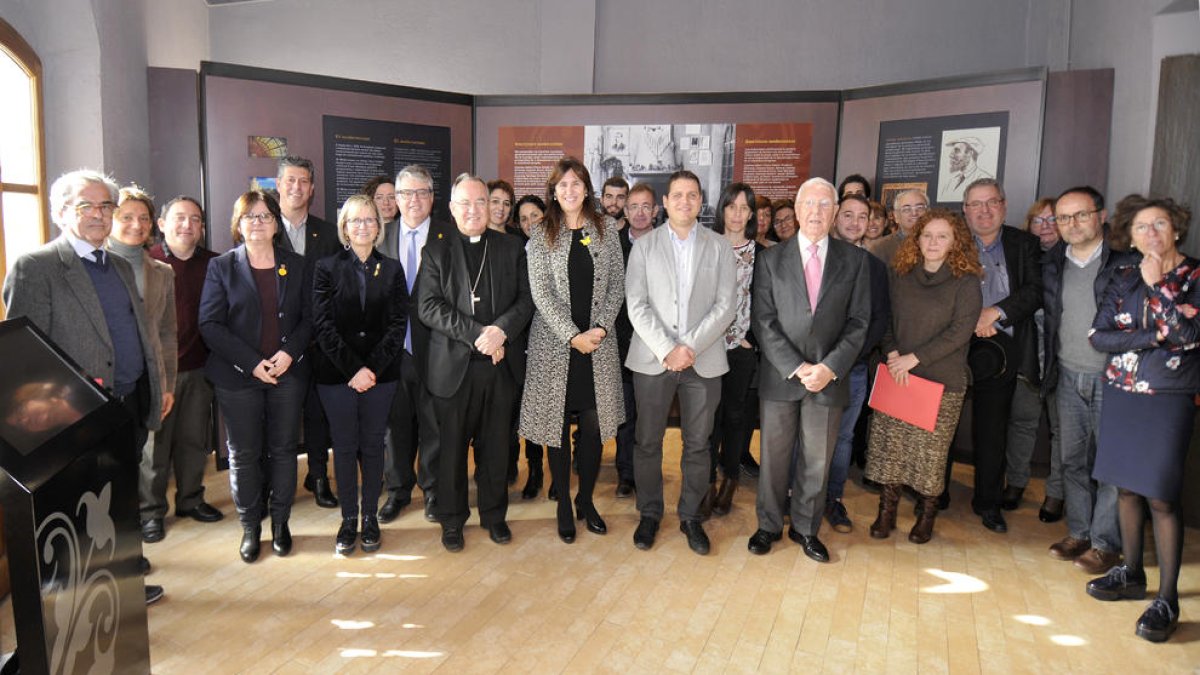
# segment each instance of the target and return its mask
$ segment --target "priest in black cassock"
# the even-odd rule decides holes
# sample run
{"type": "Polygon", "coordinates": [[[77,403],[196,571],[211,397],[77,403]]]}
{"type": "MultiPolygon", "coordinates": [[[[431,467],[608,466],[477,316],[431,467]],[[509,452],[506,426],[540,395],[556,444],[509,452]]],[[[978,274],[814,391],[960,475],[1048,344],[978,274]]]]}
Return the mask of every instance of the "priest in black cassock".
{"type": "Polygon", "coordinates": [[[528,325],[533,312],[523,243],[515,236],[488,229],[488,189],[483,179],[464,173],[457,178],[451,191],[450,209],[458,230],[429,239],[423,251],[418,281],[419,319],[430,328],[427,387],[432,395],[440,427],[441,445],[437,482],[439,490],[434,512],[442,526],[442,543],[448,551],[459,551],[464,547],[463,527],[469,516],[467,460],[468,443],[474,440],[479,521],[496,544],[508,544],[512,534],[506,522],[508,433],[517,373],[523,371],[525,354],[507,348],[509,336],[516,336],[528,325]]]}

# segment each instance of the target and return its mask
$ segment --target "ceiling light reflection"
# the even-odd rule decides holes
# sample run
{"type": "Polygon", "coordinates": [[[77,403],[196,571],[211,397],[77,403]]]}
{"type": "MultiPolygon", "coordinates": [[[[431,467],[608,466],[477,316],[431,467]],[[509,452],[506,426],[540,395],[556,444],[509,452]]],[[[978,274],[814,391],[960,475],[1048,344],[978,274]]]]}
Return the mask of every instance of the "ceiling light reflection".
{"type": "Polygon", "coordinates": [[[1061,646],[1075,647],[1084,646],[1088,643],[1086,640],[1078,636],[1068,635],[1054,635],[1049,638],[1054,643],[1061,646]]]}
{"type": "Polygon", "coordinates": [[[370,628],[375,626],[374,622],[368,621],[342,620],[338,620],[331,620],[331,624],[343,630],[360,630],[370,628]]]}
{"type": "Polygon", "coordinates": [[[981,593],[989,588],[987,583],[970,575],[930,568],[923,571],[947,582],[943,584],[920,588],[921,592],[935,594],[981,593]]]}
{"type": "Polygon", "coordinates": [[[1022,623],[1035,626],[1049,626],[1052,622],[1048,618],[1036,615],[1014,615],[1014,619],[1022,623]]]}

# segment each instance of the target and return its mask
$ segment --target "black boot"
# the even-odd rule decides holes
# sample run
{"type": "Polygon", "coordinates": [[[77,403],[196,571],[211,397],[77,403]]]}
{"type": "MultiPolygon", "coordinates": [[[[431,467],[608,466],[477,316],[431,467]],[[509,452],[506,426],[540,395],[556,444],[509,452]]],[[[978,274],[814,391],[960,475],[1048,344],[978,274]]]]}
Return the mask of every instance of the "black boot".
{"type": "Polygon", "coordinates": [[[273,522],[272,527],[272,547],[275,554],[281,557],[285,557],[291,552],[292,546],[292,537],[286,520],[278,523],[273,522]]]}
{"type": "Polygon", "coordinates": [[[305,479],[304,483],[304,487],[314,494],[316,504],[320,507],[325,508],[336,508],[338,505],[338,501],[332,492],[327,475],[310,473],[305,479]]]}
{"type": "Polygon", "coordinates": [[[247,563],[255,562],[259,556],[260,550],[261,526],[256,524],[254,525],[244,525],[244,531],[239,550],[242,560],[247,563]]]}
{"type": "Polygon", "coordinates": [[[522,500],[530,500],[536,498],[541,488],[544,477],[543,468],[540,461],[536,464],[529,464],[529,472],[527,481],[521,493],[522,500]]]}

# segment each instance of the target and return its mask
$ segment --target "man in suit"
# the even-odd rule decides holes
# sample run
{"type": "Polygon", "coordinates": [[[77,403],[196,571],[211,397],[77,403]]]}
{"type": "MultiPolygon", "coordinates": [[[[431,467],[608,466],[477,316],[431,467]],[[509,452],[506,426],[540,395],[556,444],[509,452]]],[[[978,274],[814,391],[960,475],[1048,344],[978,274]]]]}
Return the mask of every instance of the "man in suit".
{"type": "MultiPolygon", "coordinates": [[[[304,256],[310,272],[316,261],[341,250],[335,227],[330,223],[310,213],[309,209],[315,193],[315,167],[309,159],[290,155],[280,159],[276,180],[283,219],[276,238],[280,247],[304,256]]],[[[327,421],[314,384],[310,383],[304,406],[302,444],[307,449],[308,471],[303,486],[314,494],[317,505],[326,508],[334,508],[339,505],[331,489],[328,474],[328,453],[331,446],[331,439],[327,421]]]]}
{"type": "Polygon", "coordinates": [[[824,511],[828,468],[836,445],[842,411],[849,403],[850,372],[863,349],[871,316],[870,268],[866,253],[855,245],[829,237],[838,203],[836,188],[823,178],[811,178],[800,186],[795,203],[798,225],[797,237],[762,252],[754,277],[752,324],[762,354],[759,389],[761,418],[761,465],[756,507],[758,528],[747,544],[752,553],[763,556],[782,536],[790,468],[796,466],[791,486],[789,538],[801,545],[806,556],[818,562],[829,562],[829,553],[817,536],[824,511]]]}
{"type": "Polygon", "coordinates": [[[506,350],[507,336],[517,336],[531,320],[533,310],[524,247],[518,237],[488,229],[488,190],[485,181],[465,173],[456,178],[449,205],[458,231],[430,238],[423,251],[417,283],[420,320],[429,328],[427,387],[432,395],[439,423],[438,492],[433,510],[442,527],[442,544],[453,553],[464,547],[463,527],[469,516],[467,460],[468,443],[474,439],[478,510],[481,524],[496,544],[509,544],[512,534],[506,522],[508,434],[515,386],[526,359],[519,349],[506,350]]]}
{"type": "Polygon", "coordinates": [[[1040,385],[1035,314],[1042,305],[1041,251],[1038,238],[1019,229],[1005,226],[1006,204],[1002,186],[994,178],[982,178],[969,184],[964,193],[963,212],[976,243],[984,273],[982,286],[984,307],[976,326],[974,340],[992,340],[1005,352],[1003,372],[975,381],[972,386],[972,432],[975,490],[972,506],[986,528],[997,533],[1007,532],[1007,526],[1000,509],[1004,478],[1008,423],[1018,374],[1025,376],[1032,384],[1040,385]]]}
{"type": "Polygon", "coordinates": [[[900,191],[893,197],[892,210],[893,218],[897,225],[897,231],[868,243],[867,250],[883,261],[890,267],[892,260],[904,239],[911,231],[916,222],[928,209],[928,197],[923,191],[916,189],[900,191]]]}
{"type": "Polygon", "coordinates": [[[696,223],[703,202],[700,180],[691,172],[683,169],[671,175],[664,201],[669,224],[639,238],[631,250],[626,273],[626,308],[634,330],[625,365],[633,372],[637,417],[634,468],[640,522],[633,536],[635,547],[646,551],[652,547],[664,512],[662,465],[662,445],[671,403],[678,393],[683,446],[681,460],[682,486],[678,504],[680,527],[694,553],[707,555],[711,544],[701,524],[700,505],[709,486],[710,461],[708,443],[721,393],[721,377],[729,370],[722,336],[734,318],[736,282],[735,257],[725,238],[696,223]]]}
{"type": "MultiPolygon", "coordinates": [[[[111,178],[92,170],[78,170],[59,177],[50,188],[51,216],[62,232],[57,239],[17,259],[3,284],[3,298],[10,317],[26,316],[77,363],[86,374],[93,378],[127,408],[136,422],[135,442],[128,455],[129,470],[134,473],[149,431],[159,429],[165,402],[163,383],[141,300],[137,293],[134,274],[128,263],[104,250],[118,196],[118,187],[111,178]]],[[[162,598],[163,587],[147,585],[146,604],[162,598]]],[[[143,568],[150,566],[143,558],[143,568]]]]}
{"type": "Polygon", "coordinates": [[[427,389],[429,329],[418,320],[417,285],[423,252],[427,243],[455,232],[450,224],[431,218],[434,195],[434,182],[428,171],[420,165],[410,165],[400,170],[395,181],[400,218],[386,226],[384,241],[378,247],[383,254],[399,260],[404,270],[410,302],[404,353],[400,355],[401,378],[390,414],[385,450],[385,483],[388,496],[378,515],[381,522],[392,522],[410,502],[413,488],[419,484],[424,494],[425,520],[435,521],[433,510],[436,498],[438,427],[432,398],[427,389]]]}

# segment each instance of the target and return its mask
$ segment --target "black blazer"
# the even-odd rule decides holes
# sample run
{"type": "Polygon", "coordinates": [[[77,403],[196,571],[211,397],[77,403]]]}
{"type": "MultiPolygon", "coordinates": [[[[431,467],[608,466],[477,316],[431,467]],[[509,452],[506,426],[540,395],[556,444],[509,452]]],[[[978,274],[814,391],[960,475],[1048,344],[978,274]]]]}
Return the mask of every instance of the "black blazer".
{"type": "Polygon", "coordinates": [[[848,374],[863,350],[872,313],[869,253],[847,242],[830,238],[816,310],[810,310],[800,249],[794,238],[763,251],[756,261],[751,309],[752,325],[762,354],[759,385],[760,398],[794,402],[811,394],[791,374],[803,363],[824,363],[838,378],[814,396],[822,405],[845,406],[849,401],[848,374]]]}
{"type": "Polygon", "coordinates": [[[1037,343],[1037,329],[1034,317],[1038,309],[1042,307],[1043,295],[1040,242],[1036,236],[1009,226],[1002,226],[1000,235],[1008,273],[1010,294],[995,305],[1006,314],[1000,325],[1013,327],[1013,348],[1017,353],[1008,355],[1009,363],[1018,363],[1017,372],[1035,385],[1040,383],[1037,343]]]}
{"type": "MultiPolygon", "coordinates": [[[[306,240],[304,257],[308,262],[310,268],[314,266],[316,261],[344,249],[338,238],[336,226],[310,213],[307,217],[305,225],[306,233],[306,240]]],[[[285,225],[280,221],[275,239],[276,247],[294,253],[291,242],[285,231],[285,225]]]]}
{"type": "Polygon", "coordinates": [[[310,311],[311,275],[303,257],[279,248],[275,249],[278,307],[262,309],[244,244],[210,260],[198,310],[200,333],[210,351],[206,366],[206,376],[214,385],[232,389],[269,386],[253,376],[253,369],[266,357],[258,352],[263,311],[278,311],[281,349],[292,357],[293,363],[284,377],[308,377],[309,366],[304,354],[313,334],[310,311]]]}
{"type": "MultiPolygon", "coordinates": [[[[461,386],[476,340],[484,327],[471,314],[471,283],[458,231],[439,237],[431,234],[422,253],[422,261],[417,283],[420,320],[429,328],[427,387],[432,394],[445,398],[452,396],[461,386]]],[[[528,327],[533,311],[524,245],[518,237],[485,229],[484,236],[489,246],[487,263],[495,325],[502,329],[511,341],[528,327]]],[[[524,372],[525,354],[513,344],[507,344],[504,361],[508,363],[514,382],[520,381],[524,372]]]]}
{"type": "Polygon", "coordinates": [[[317,384],[346,384],[364,365],[375,374],[377,382],[390,382],[399,378],[399,354],[403,350],[409,305],[405,277],[400,263],[373,250],[366,263],[366,303],[360,303],[360,287],[357,269],[362,265],[353,251],[344,250],[317,261],[313,277],[313,320],[315,340],[319,348],[313,351],[313,377],[317,384]]]}
{"type": "MultiPolygon", "coordinates": [[[[409,297],[408,322],[412,329],[412,353],[418,374],[422,382],[426,381],[428,370],[428,350],[430,330],[419,318],[419,307],[417,302],[421,282],[419,273],[409,297]]],[[[429,243],[456,233],[457,229],[449,223],[431,218],[426,244],[419,253],[424,260],[429,243]]],[[[389,229],[384,241],[378,249],[384,256],[391,257],[399,254],[398,245],[400,236],[397,232],[402,225],[399,217],[389,229]]],[[[402,266],[401,276],[405,277],[404,260],[398,260],[402,266]]]]}

